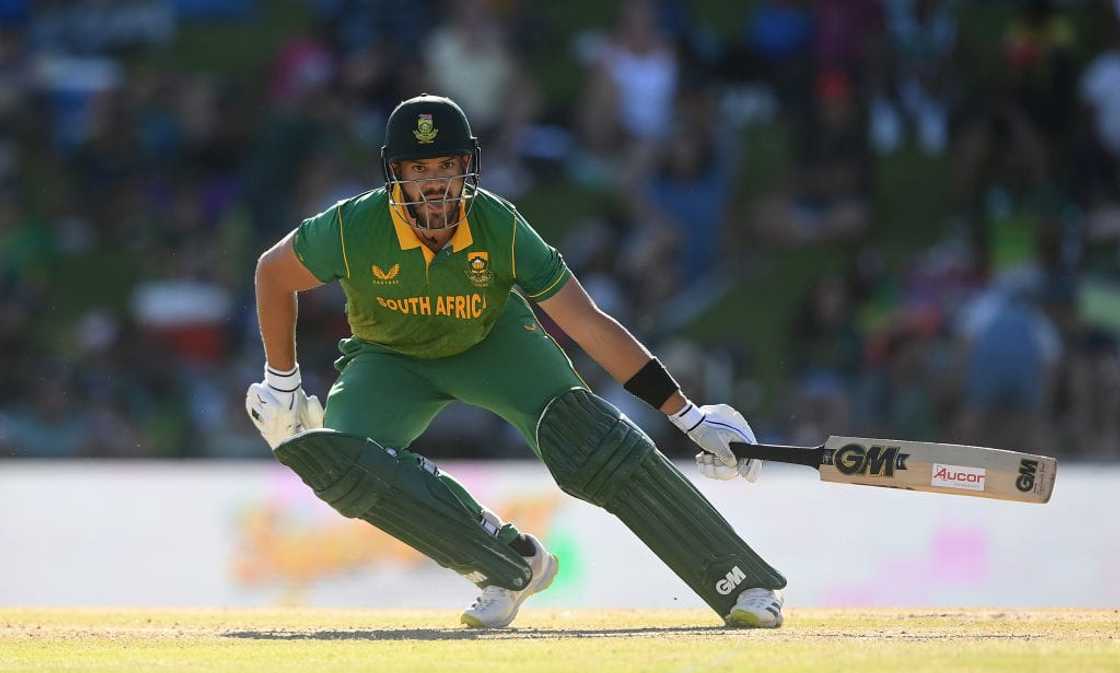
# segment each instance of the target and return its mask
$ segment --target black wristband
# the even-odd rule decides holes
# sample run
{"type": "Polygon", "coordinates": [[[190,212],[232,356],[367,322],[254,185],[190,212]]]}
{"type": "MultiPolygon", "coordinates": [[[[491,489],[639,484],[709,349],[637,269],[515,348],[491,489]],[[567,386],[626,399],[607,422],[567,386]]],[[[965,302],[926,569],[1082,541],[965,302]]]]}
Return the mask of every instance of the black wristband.
{"type": "Polygon", "coordinates": [[[652,407],[658,409],[675,393],[679,391],[680,387],[659,360],[655,357],[648,362],[623,385],[626,390],[652,407]]]}

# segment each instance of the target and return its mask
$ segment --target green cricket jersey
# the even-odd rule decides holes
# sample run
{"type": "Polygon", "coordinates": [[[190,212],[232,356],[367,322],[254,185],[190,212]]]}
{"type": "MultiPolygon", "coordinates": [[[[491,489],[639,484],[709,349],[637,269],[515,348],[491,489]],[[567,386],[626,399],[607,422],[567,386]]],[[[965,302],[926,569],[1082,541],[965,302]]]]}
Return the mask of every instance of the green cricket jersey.
{"type": "Polygon", "coordinates": [[[346,309],[351,331],[356,338],[417,358],[438,358],[459,354],[483,340],[496,322],[514,285],[533,302],[547,299],[560,290],[572,275],[557,250],[542,240],[511,203],[485,190],[480,190],[467,218],[462,220],[447,245],[437,254],[422,244],[401,212],[390,207],[385,187],[340,202],[320,214],[303,221],[294,239],[294,251],[303,264],[322,282],[340,281],[347,299],[346,309]]]}

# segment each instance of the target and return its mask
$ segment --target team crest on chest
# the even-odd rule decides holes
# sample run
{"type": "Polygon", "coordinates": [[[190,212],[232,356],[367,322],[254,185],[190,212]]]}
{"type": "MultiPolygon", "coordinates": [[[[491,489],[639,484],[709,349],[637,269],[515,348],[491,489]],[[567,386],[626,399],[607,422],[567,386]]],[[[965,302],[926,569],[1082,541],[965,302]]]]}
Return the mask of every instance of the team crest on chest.
{"type": "Polygon", "coordinates": [[[400,283],[398,277],[400,270],[400,263],[391,265],[387,271],[375,264],[372,267],[373,283],[379,285],[395,285],[400,283]]]}
{"type": "Polygon", "coordinates": [[[413,132],[419,144],[429,144],[433,143],[438,134],[438,129],[434,127],[434,123],[431,114],[418,114],[417,127],[413,132]]]}
{"type": "Polygon", "coordinates": [[[467,252],[467,277],[474,286],[481,288],[488,287],[494,278],[494,274],[490,268],[488,252],[484,251],[467,252]]]}

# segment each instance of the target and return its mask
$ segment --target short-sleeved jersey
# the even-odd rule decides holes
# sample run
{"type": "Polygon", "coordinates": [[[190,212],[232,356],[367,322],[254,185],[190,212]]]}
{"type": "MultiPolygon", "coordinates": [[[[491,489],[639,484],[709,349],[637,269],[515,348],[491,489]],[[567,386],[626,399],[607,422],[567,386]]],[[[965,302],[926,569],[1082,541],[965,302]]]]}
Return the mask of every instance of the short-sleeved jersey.
{"type": "Polygon", "coordinates": [[[528,299],[541,302],[558,292],[572,275],[558,251],[541,239],[511,203],[485,190],[480,190],[466,219],[462,220],[446,246],[436,254],[422,244],[399,209],[390,207],[385,188],[380,188],[340,202],[320,214],[303,221],[294,239],[294,252],[310,272],[323,282],[338,280],[345,292],[348,320],[354,337],[416,358],[438,358],[458,354],[485,339],[505,305],[514,286],[528,299]]]}

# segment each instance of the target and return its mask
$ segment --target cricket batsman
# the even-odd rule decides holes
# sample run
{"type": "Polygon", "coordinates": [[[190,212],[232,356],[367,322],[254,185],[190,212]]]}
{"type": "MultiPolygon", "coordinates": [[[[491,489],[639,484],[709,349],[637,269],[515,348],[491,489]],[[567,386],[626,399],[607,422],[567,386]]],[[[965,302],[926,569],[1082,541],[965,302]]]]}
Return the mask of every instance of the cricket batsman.
{"type": "Polygon", "coordinates": [[[661,363],[619,323],[596,307],[558,253],[534,231],[512,203],[480,187],[480,147],[461,108],[448,98],[425,94],[400,103],[389,116],[381,159],[385,186],[350,198],[305,221],[259,257],[255,278],[258,315],[266,359],[263,381],[248,387],[246,410],[280,462],[294,470],[316,495],[346,517],[361,518],[477,584],[482,593],[460,618],[468,627],[506,627],[528,597],[547,588],[558,572],[558,561],[538,539],[479,504],[460,483],[408,447],[453,399],[490,410],[517,428],[564,492],[613,513],[731,626],[780,627],[785,578],[750,548],[696,488],[630,419],[588,389],[564,352],[539,324],[528,302],[534,302],[629,392],[662,412],[702,449],[695,457],[702,475],[715,479],[756,478],[762,463],[734,457],[730,441],[755,442],[753,431],[740,413],[727,405],[695,406],[661,363]],[[337,280],[343,287],[351,336],[340,341],[339,375],[328,395],[325,409],[302,389],[295,342],[298,293],[337,280]]]}

